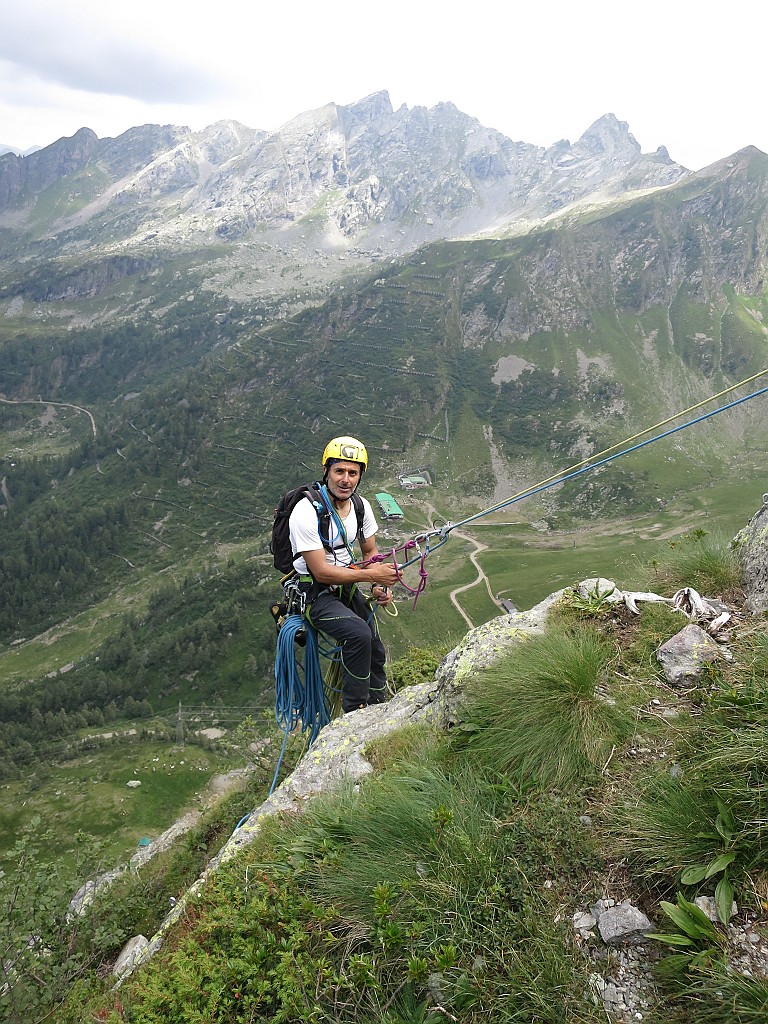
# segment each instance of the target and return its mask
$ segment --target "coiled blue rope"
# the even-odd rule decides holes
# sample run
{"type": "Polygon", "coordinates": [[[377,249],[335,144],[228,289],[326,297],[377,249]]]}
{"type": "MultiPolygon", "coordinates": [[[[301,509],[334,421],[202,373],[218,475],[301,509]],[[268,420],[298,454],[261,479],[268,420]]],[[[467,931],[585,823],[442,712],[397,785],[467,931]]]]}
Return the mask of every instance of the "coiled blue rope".
{"type": "Polygon", "coordinates": [[[275,666],[275,678],[276,688],[275,709],[276,721],[284,731],[284,737],[270,793],[274,791],[289,734],[300,725],[303,733],[308,733],[308,745],[312,744],[322,728],[331,721],[331,711],[324,690],[322,673],[320,665],[317,633],[301,615],[294,614],[286,617],[278,633],[275,666]],[[296,658],[296,636],[301,629],[306,635],[303,664],[296,658]]]}

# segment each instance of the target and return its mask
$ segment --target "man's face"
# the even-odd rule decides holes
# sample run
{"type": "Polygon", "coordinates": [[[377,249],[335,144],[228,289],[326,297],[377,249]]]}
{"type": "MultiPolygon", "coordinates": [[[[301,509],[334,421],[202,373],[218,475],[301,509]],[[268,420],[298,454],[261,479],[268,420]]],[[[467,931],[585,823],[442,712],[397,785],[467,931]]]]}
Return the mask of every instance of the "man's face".
{"type": "Polygon", "coordinates": [[[361,470],[359,463],[343,461],[334,463],[329,469],[327,479],[327,485],[331,493],[340,500],[347,500],[360,482],[361,470]]]}

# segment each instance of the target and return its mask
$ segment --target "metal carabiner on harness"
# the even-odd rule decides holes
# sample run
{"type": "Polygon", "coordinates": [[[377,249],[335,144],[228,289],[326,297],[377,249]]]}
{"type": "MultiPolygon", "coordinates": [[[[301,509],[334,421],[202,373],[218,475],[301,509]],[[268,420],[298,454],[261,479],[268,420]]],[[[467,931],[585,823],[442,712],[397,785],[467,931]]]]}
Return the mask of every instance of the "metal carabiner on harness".
{"type": "MultiPolygon", "coordinates": [[[[279,636],[286,621],[293,617],[305,618],[306,600],[307,594],[301,587],[298,577],[289,575],[280,581],[283,589],[284,599],[281,603],[271,604],[270,609],[279,636]]],[[[307,634],[302,623],[302,627],[295,630],[294,635],[295,642],[301,647],[305,646],[307,634]]]]}
{"type": "Polygon", "coordinates": [[[306,609],[306,591],[302,590],[298,578],[289,578],[283,585],[283,589],[289,614],[297,614],[303,617],[306,609]]]}

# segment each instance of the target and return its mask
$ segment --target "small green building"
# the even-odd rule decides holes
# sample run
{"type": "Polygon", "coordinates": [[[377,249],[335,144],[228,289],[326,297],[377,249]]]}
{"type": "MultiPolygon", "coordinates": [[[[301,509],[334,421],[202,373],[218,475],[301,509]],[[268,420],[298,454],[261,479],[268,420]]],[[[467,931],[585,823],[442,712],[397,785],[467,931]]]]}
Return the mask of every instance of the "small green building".
{"type": "Polygon", "coordinates": [[[386,520],[398,519],[401,520],[405,517],[402,509],[391,494],[384,492],[375,493],[375,498],[382,516],[386,520]]]}

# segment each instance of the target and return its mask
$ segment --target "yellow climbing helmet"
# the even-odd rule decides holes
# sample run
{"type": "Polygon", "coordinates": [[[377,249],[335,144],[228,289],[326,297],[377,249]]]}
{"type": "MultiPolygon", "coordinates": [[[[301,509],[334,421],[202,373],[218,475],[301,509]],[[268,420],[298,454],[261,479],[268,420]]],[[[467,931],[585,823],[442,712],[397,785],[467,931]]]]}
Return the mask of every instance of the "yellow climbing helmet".
{"type": "Polygon", "coordinates": [[[360,464],[362,473],[366,470],[368,463],[368,457],[366,448],[359,440],[350,436],[340,436],[329,441],[324,450],[322,460],[323,467],[327,468],[330,460],[352,461],[360,464]]]}

